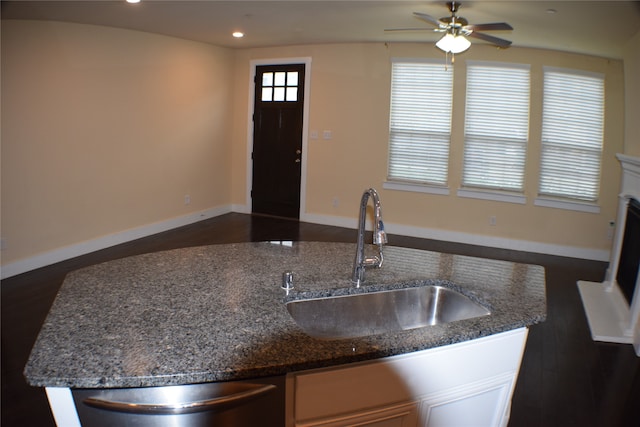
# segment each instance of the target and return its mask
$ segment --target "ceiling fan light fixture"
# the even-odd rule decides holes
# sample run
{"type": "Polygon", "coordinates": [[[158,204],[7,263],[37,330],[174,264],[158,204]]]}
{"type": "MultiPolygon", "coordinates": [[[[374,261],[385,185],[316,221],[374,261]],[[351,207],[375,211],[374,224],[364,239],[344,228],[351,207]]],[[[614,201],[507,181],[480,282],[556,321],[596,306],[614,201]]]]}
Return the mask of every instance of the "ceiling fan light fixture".
{"type": "Polygon", "coordinates": [[[457,54],[465,51],[469,48],[471,44],[464,36],[460,35],[454,35],[450,33],[446,33],[436,44],[436,48],[437,47],[447,53],[457,54]]]}

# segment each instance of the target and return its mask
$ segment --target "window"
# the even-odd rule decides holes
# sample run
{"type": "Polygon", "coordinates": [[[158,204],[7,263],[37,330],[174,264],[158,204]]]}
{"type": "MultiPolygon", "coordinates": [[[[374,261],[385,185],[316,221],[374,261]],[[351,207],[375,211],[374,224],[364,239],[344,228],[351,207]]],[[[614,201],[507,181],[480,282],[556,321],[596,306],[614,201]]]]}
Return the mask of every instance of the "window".
{"type": "Polygon", "coordinates": [[[447,71],[441,62],[409,61],[404,60],[401,62],[393,60],[392,66],[389,157],[388,172],[388,180],[413,184],[425,184],[446,185],[447,181],[451,124],[453,76],[452,66],[447,71]]]}
{"type": "Polygon", "coordinates": [[[524,171],[529,129],[530,70],[528,65],[468,61],[467,76],[463,186],[493,190],[503,190],[522,193],[524,184],[524,171]]]}
{"type": "Polygon", "coordinates": [[[261,101],[268,102],[297,101],[298,91],[298,71],[279,72],[263,72],[261,85],[262,89],[261,101]]]}
{"type": "Polygon", "coordinates": [[[563,198],[584,202],[596,202],[598,197],[603,141],[604,113],[604,77],[599,74],[545,67],[544,74],[542,145],[539,190],[539,195],[563,198]]]}

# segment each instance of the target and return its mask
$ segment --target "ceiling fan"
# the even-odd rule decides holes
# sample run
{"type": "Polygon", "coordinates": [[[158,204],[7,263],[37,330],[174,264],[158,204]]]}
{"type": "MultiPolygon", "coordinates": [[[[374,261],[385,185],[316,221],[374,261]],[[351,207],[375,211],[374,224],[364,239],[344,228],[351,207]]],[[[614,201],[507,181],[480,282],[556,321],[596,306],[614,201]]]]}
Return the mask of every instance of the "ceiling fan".
{"type": "Polygon", "coordinates": [[[414,28],[388,29],[384,31],[421,31],[425,30],[446,33],[435,45],[446,52],[454,54],[462,52],[469,48],[470,43],[465,37],[471,37],[486,41],[495,45],[500,48],[508,48],[513,42],[500,38],[479,32],[482,31],[490,31],[513,30],[510,24],[504,23],[470,24],[464,17],[455,15],[460,7],[460,2],[451,1],[446,3],[452,15],[437,19],[427,14],[419,12],[413,12],[414,16],[436,27],[432,30],[427,28],[414,28]]]}

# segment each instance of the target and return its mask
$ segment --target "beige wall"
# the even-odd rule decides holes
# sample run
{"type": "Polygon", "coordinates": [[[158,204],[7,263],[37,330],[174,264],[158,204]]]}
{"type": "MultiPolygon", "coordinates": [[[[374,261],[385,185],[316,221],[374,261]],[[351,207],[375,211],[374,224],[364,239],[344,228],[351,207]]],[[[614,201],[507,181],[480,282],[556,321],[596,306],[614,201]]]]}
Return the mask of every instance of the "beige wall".
{"type": "MultiPolygon", "coordinates": [[[[361,190],[372,185],[381,191],[386,223],[408,227],[607,251],[612,244],[607,238],[608,221],[615,218],[620,171],[615,152],[638,153],[638,145],[629,142],[629,133],[639,134],[627,121],[627,144],[624,148],[625,116],[622,62],[557,52],[514,48],[503,51],[479,44],[457,58],[455,66],[454,125],[450,167],[450,196],[444,196],[382,190],[386,175],[390,70],[390,57],[432,57],[445,60],[435,48],[421,44],[338,44],[231,50],[173,38],[118,29],[63,23],[7,20],[2,25],[2,236],[7,246],[2,252],[2,265],[133,228],[221,206],[247,207],[247,148],[250,60],[298,57],[312,57],[309,122],[309,130],[332,130],[333,140],[309,140],[307,158],[306,216],[355,221],[361,190]],[[521,205],[460,198],[456,196],[461,174],[465,59],[531,63],[533,83],[531,129],[526,182],[527,205],[521,205]],[[606,128],[600,215],[533,206],[538,172],[541,102],[540,82],[543,64],[605,72],[607,96],[606,128]],[[184,195],[189,193],[193,201],[188,207],[183,204],[184,195]],[[489,226],[488,217],[497,216],[497,226],[489,226]]],[[[638,69],[637,52],[630,48],[630,55],[637,59],[632,71],[638,69]]],[[[638,102],[626,104],[638,112],[638,102]]]]}
{"type": "Polygon", "coordinates": [[[624,153],[633,156],[640,157],[640,31],[627,43],[625,48],[624,61],[626,103],[625,104],[625,148],[624,153]]]}
{"type": "Polygon", "coordinates": [[[7,20],[2,22],[2,234],[6,247],[2,252],[2,264],[142,226],[230,203],[230,147],[229,143],[232,96],[232,51],[204,44],[145,33],[103,27],[53,22],[7,20]],[[184,205],[185,194],[191,195],[191,205],[184,205]]]}
{"type": "Polygon", "coordinates": [[[240,160],[246,158],[246,139],[249,60],[270,58],[312,57],[309,130],[332,130],[333,140],[309,140],[308,149],[306,214],[355,219],[362,190],[370,186],[376,187],[381,194],[386,222],[406,226],[557,245],[607,250],[612,246],[607,234],[610,220],[615,219],[619,186],[620,168],[615,155],[624,149],[624,87],[622,62],[618,61],[550,51],[512,48],[502,51],[483,45],[475,45],[466,53],[457,57],[455,62],[453,127],[450,166],[450,196],[381,190],[386,178],[391,57],[435,57],[444,61],[444,57],[434,48],[420,44],[335,44],[244,50],[236,54],[236,100],[234,135],[234,203],[242,203],[246,196],[246,172],[240,160]],[[463,153],[465,59],[517,62],[531,64],[532,81],[531,130],[527,162],[526,189],[527,204],[523,205],[461,198],[455,194],[460,185],[463,153]],[[586,213],[533,206],[537,184],[542,102],[541,87],[543,65],[598,71],[606,75],[606,122],[600,214],[586,213]],[[489,216],[497,216],[497,226],[489,226],[489,216]],[[340,200],[337,208],[333,203],[335,199],[340,200]]]}

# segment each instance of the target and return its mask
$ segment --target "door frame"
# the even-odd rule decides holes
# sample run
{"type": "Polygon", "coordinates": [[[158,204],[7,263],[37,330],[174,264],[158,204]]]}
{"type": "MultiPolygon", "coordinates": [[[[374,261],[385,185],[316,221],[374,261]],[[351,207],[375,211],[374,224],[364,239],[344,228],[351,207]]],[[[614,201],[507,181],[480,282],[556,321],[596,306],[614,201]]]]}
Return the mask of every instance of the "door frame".
{"type": "Polygon", "coordinates": [[[304,220],[306,215],[306,183],[307,171],[308,131],[310,92],[311,57],[289,57],[287,58],[261,59],[250,61],[249,92],[247,123],[246,189],[246,212],[251,214],[251,208],[252,204],[251,193],[253,177],[253,165],[251,156],[254,141],[253,138],[254,127],[253,122],[253,116],[255,108],[255,78],[257,66],[274,65],[304,64],[305,68],[302,137],[301,177],[300,178],[300,207],[299,220],[304,220]]]}

